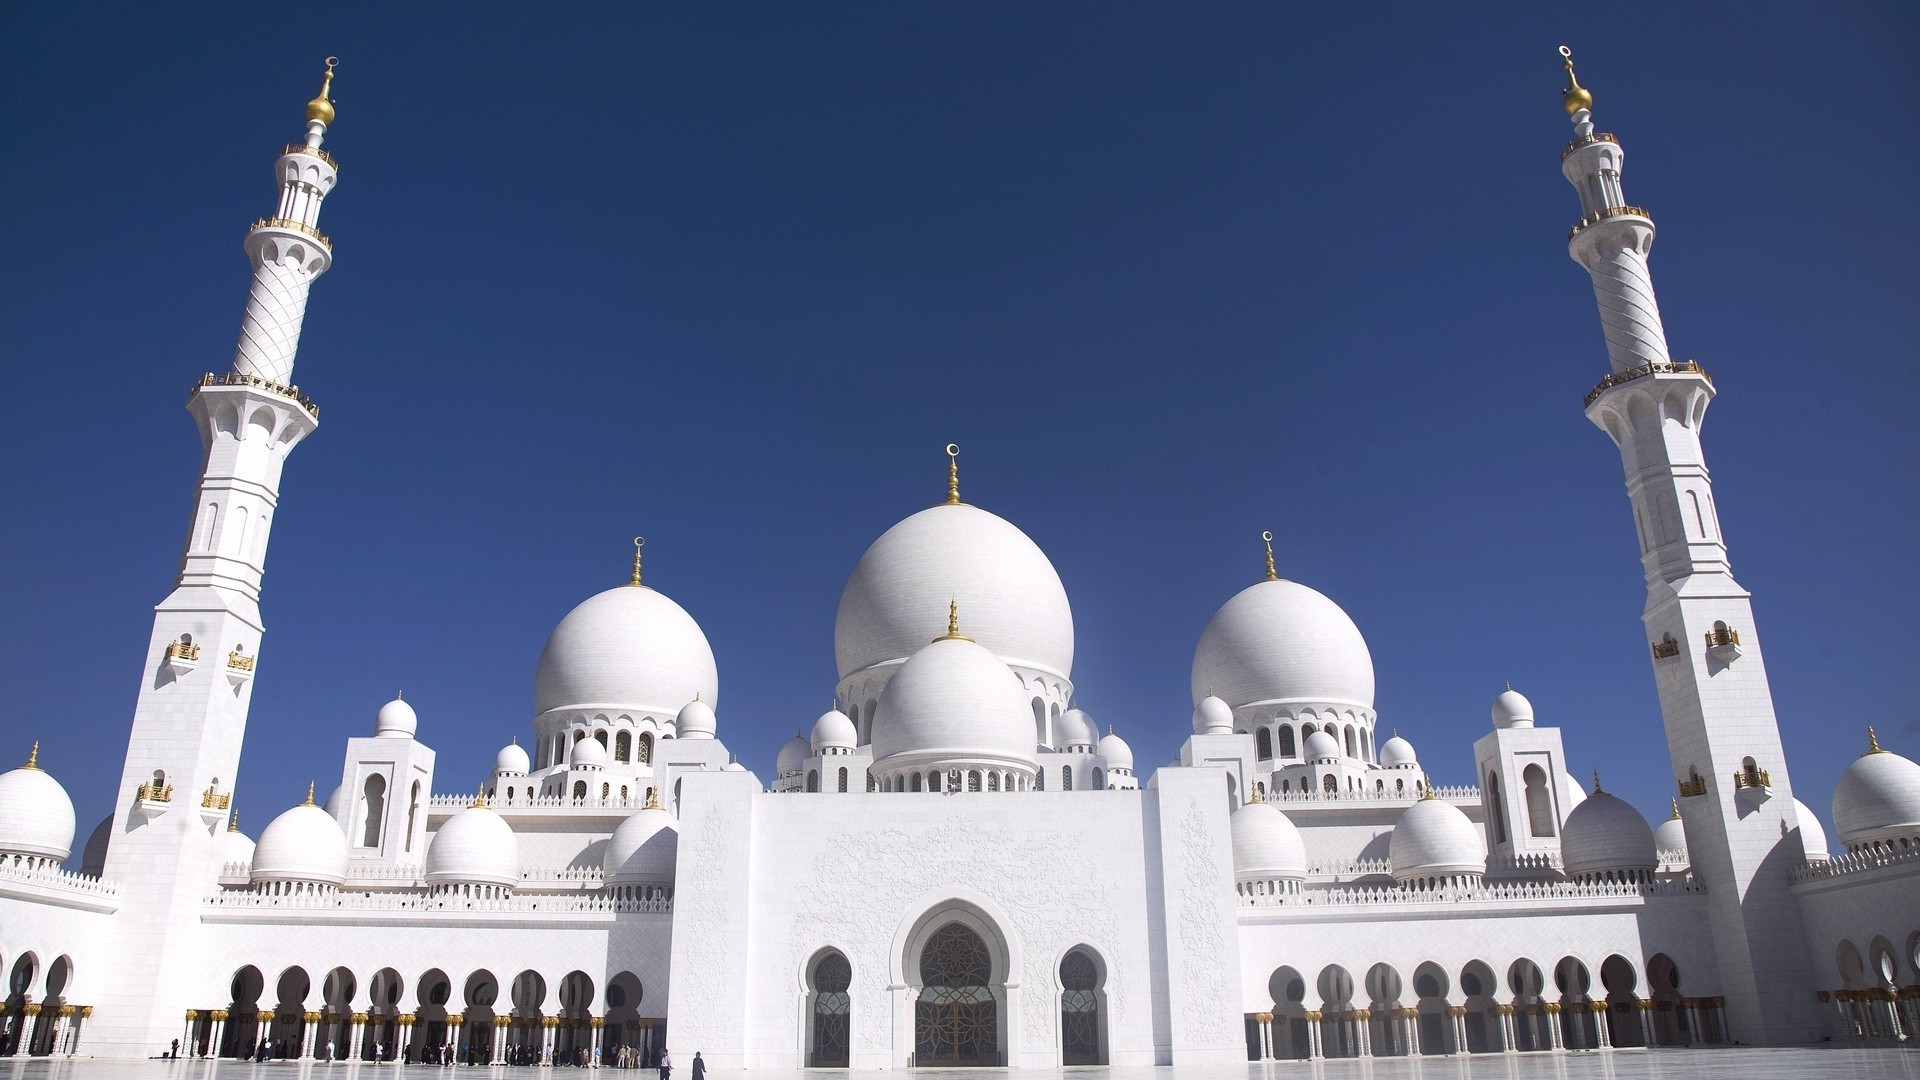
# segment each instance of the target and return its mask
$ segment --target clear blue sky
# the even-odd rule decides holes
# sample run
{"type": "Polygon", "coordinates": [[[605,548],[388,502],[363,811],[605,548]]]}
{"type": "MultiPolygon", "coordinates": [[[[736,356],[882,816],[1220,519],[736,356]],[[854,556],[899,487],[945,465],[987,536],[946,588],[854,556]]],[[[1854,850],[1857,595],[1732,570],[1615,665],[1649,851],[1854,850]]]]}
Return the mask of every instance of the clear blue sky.
{"type": "Polygon", "coordinates": [[[0,18],[4,360],[0,485],[0,758],[23,759],[31,739],[77,803],[81,836],[110,808],[153,605],[176,572],[200,450],[183,398],[199,373],[228,367],[247,286],[243,230],[275,205],[270,163],[300,127],[325,54],[339,54],[338,186],[323,215],[338,261],[313,291],[296,379],[323,407],[323,427],[289,459],[262,603],[268,625],[236,802],[249,831],[338,774],[342,749],[397,687],[418,707],[444,792],[471,788],[509,737],[530,733],[532,669],[548,630],[576,602],[625,578],[630,535],[647,534],[649,579],[702,622],[721,665],[720,737],[765,778],[777,746],[830,700],[834,605],[855,559],[887,526],[942,496],[946,441],[963,444],[967,498],[1025,528],[1057,564],[1075,608],[1080,701],[1132,741],[1144,769],[1170,758],[1188,729],[1190,651],[1212,610],[1260,573],[1259,530],[1277,531],[1281,572],[1329,594],[1359,622],[1377,661],[1380,726],[1408,736],[1439,783],[1467,783],[1490,699],[1510,678],[1565,735],[1572,763],[1659,820],[1672,786],[1639,614],[1644,593],[1617,453],[1579,408],[1607,364],[1587,277],[1564,253],[1577,202],[1558,172],[1562,41],[1628,152],[1626,191],[1661,227],[1652,264],[1675,354],[1704,362],[1721,389],[1704,434],[1737,576],[1752,590],[1798,793],[1821,813],[1872,723],[1891,747],[1920,757],[1915,671],[1917,214],[1920,15],[1912,5],[1540,5],[1466,14],[1450,6],[1006,4],[176,7],[15,3],[0,18]]]}

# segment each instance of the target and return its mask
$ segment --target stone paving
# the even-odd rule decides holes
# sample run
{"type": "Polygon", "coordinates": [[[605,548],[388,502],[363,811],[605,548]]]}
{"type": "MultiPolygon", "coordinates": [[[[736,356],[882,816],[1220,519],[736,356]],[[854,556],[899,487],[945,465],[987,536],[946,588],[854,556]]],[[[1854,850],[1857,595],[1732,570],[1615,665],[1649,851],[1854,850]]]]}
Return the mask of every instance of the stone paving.
{"type": "MultiPolygon", "coordinates": [[[[713,1072],[712,1080],[1401,1080],[1532,1080],[1897,1080],[1920,1080],[1920,1050],[1890,1048],[1746,1048],[1390,1058],[1167,1068],[1085,1067],[1054,1069],[928,1069],[899,1072],[827,1070],[752,1070],[746,1074],[713,1072]]],[[[336,1080],[452,1080],[489,1074],[497,1080],[576,1075],[575,1070],[544,1068],[394,1066],[365,1063],[278,1062],[259,1065],[228,1061],[111,1061],[82,1058],[56,1059],[0,1059],[0,1080],[336,1080]]],[[[603,1070],[606,1080],[629,1076],[636,1080],[656,1080],[654,1070],[603,1070]]],[[[692,1080],[683,1065],[678,1080],[692,1080]]]]}

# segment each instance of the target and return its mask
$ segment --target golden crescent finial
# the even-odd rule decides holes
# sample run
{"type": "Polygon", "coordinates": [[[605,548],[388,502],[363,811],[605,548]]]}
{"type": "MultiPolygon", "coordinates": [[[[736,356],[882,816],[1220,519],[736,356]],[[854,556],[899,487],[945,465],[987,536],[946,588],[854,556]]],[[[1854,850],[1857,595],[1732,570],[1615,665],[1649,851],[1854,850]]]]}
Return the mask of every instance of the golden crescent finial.
{"type": "Polygon", "coordinates": [[[331,84],[338,61],[338,57],[330,56],[325,59],[325,72],[319,93],[307,103],[306,114],[309,121],[317,121],[328,126],[335,120],[335,110],[330,97],[331,84]]]}
{"type": "Polygon", "coordinates": [[[1265,581],[1271,581],[1279,580],[1276,568],[1272,544],[1273,534],[1270,530],[1261,532],[1262,539],[1265,544],[1266,572],[1265,581]]]}
{"type": "Polygon", "coordinates": [[[230,815],[228,830],[230,832],[239,832],[237,810],[235,810],[230,815]]]}
{"type": "Polygon", "coordinates": [[[1571,49],[1565,45],[1561,45],[1558,50],[1563,59],[1568,81],[1568,87],[1563,93],[1563,106],[1569,117],[1583,109],[1592,110],[1593,98],[1590,92],[1580,86],[1574,72],[1571,49]]]}
{"type": "Polygon", "coordinates": [[[1601,785],[1600,776],[1596,768],[1593,773],[1593,786],[1592,795],[1600,795],[1605,794],[1601,785]]]}
{"type": "Polygon", "coordinates": [[[958,445],[950,442],[945,447],[945,451],[950,458],[947,497],[946,505],[961,505],[957,465],[957,459],[959,451],[958,445]]]}
{"type": "Polygon", "coordinates": [[[1677,820],[1681,819],[1680,809],[1678,805],[1677,798],[1670,799],[1671,811],[1671,820],[1677,820]]]}
{"type": "Polygon", "coordinates": [[[642,549],[644,545],[644,537],[636,535],[633,539],[634,555],[630,582],[630,586],[642,586],[642,549]]]}

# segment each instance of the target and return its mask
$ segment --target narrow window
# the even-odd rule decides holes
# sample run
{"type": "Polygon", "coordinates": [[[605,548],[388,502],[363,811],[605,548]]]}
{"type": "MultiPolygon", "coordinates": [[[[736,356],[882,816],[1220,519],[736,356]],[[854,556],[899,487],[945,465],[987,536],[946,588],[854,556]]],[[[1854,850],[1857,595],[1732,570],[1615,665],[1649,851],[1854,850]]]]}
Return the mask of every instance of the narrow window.
{"type": "Polygon", "coordinates": [[[374,773],[366,778],[363,788],[363,801],[364,829],[360,847],[370,848],[379,847],[382,830],[386,797],[386,782],[382,776],[374,773]]]}
{"type": "Polygon", "coordinates": [[[1547,786],[1546,773],[1538,764],[1531,764],[1523,771],[1526,802],[1531,835],[1537,837],[1550,837],[1556,835],[1556,825],[1552,798],[1547,786]]]}

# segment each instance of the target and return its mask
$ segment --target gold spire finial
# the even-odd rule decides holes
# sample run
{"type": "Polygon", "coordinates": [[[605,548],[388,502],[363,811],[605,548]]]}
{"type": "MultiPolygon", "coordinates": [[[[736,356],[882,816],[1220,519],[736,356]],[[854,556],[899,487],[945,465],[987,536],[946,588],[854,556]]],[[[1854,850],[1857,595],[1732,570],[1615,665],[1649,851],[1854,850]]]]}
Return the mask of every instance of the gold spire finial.
{"type": "MultiPolygon", "coordinates": [[[[1869,754],[1885,753],[1886,751],[1877,743],[1877,736],[1873,727],[1868,727],[1869,741],[1869,754]]],[[[31,768],[31,760],[29,765],[31,768]]]]}
{"type": "Polygon", "coordinates": [[[37,740],[32,744],[29,757],[24,767],[27,769],[38,770],[37,759],[37,753],[39,744],[37,740]]]}
{"type": "Polygon", "coordinates": [[[314,798],[315,783],[310,780],[308,793],[305,801],[302,805],[311,806],[315,805],[314,798]]]}
{"type": "Polygon", "coordinates": [[[309,120],[331,125],[335,118],[335,110],[330,98],[330,87],[338,61],[337,57],[330,56],[325,59],[326,70],[321,88],[316,97],[308,102],[306,108],[306,115],[309,120]]]}
{"type": "Polygon", "coordinates": [[[635,536],[632,540],[634,551],[632,570],[629,585],[638,587],[643,585],[642,574],[642,549],[644,545],[644,536],[635,536]]]}
{"type": "Polygon", "coordinates": [[[950,459],[946,505],[961,505],[957,464],[959,449],[958,444],[950,443],[946,445],[945,450],[950,459]]]}
{"type": "Polygon", "coordinates": [[[947,630],[946,634],[933,640],[937,641],[957,640],[970,642],[975,639],[960,633],[957,609],[957,598],[950,600],[947,630]]]}
{"type": "Polygon", "coordinates": [[[476,797],[470,808],[485,808],[487,805],[485,784],[482,784],[477,788],[476,797]]]}
{"type": "Polygon", "coordinates": [[[1671,811],[1671,816],[1670,820],[1681,820],[1681,815],[1680,810],[1677,802],[1677,798],[1670,799],[1671,811]]]}
{"type": "Polygon", "coordinates": [[[662,809],[658,801],[657,788],[649,787],[647,790],[647,801],[645,809],[658,810],[662,809]]]}
{"type": "Polygon", "coordinates": [[[237,810],[230,814],[228,832],[239,832],[237,817],[237,810]]]}
{"type": "Polygon", "coordinates": [[[1254,804],[1260,804],[1264,803],[1260,785],[1256,783],[1252,790],[1250,802],[1254,804]]]}
{"type": "Polygon", "coordinates": [[[1593,773],[1593,786],[1592,795],[1600,795],[1605,794],[1602,788],[1599,774],[1596,768],[1593,773]]]}
{"type": "Polygon", "coordinates": [[[1438,798],[1434,786],[1431,781],[1430,776],[1423,774],[1422,781],[1423,790],[1422,801],[1436,800],[1438,798]]]}
{"type": "Polygon", "coordinates": [[[1592,110],[1593,98],[1590,92],[1580,86],[1574,72],[1571,49],[1565,45],[1561,45],[1558,52],[1562,56],[1568,80],[1568,87],[1563,93],[1563,107],[1570,117],[1582,109],[1592,110]]]}
{"type": "Polygon", "coordinates": [[[1273,536],[1272,531],[1263,531],[1261,536],[1265,546],[1266,575],[1264,580],[1269,581],[1279,580],[1276,568],[1272,544],[1273,536]]]}

